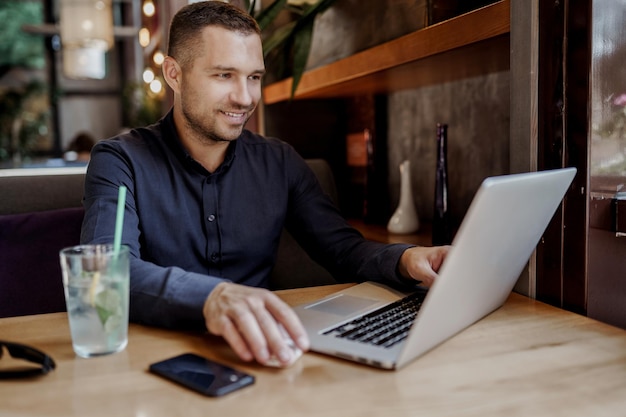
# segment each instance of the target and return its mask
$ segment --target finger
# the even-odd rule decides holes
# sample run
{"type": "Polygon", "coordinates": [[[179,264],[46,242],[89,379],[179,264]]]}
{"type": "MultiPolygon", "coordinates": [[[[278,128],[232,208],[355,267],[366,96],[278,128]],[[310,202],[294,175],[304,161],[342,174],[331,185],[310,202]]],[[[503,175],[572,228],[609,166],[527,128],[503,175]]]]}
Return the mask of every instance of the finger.
{"type": "MultiPolygon", "coordinates": [[[[262,341],[266,343],[263,347],[267,349],[269,355],[266,359],[265,352],[257,354],[254,335],[250,333],[246,333],[246,337],[249,342],[249,347],[256,356],[258,361],[264,365],[281,366],[286,366],[291,364],[297,358],[295,354],[298,349],[294,350],[292,339],[288,332],[284,330],[284,327],[271,312],[278,312],[278,316],[291,315],[295,316],[291,310],[281,299],[269,292],[265,292],[257,298],[249,300],[249,308],[262,334],[262,341]]],[[[242,332],[255,331],[249,322],[245,329],[241,326],[242,332]]],[[[243,325],[243,319],[239,325],[243,325]]],[[[298,351],[298,355],[302,352],[298,351]]]]}
{"type": "Polygon", "coordinates": [[[429,255],[426,262],[422,265],[421,271],[423,275],[423,279],[422,280],[425,285],[430,287],[438,277],[438,273],[446,257],[450,247],[448,246],[442,246],[434,249],[429,255]]]}
{"type": "Polygon", "coordinates": [[[430,260],[431,264],[432,267],[434,271],[438,271],[442,265],[451,247],[449,246],[443,246],[436,248],[436,249],[434,253],[430,260]]]}
{"type": "Polygon", "coordinates": [[[239,286],[234,284],[219,284],[207,298],[204,311],[208,330],[214,334],[223,336],[240,357],[247,360],[252,357],[262,364],[266,364],[273,355],[283,364],[288,364],[292,358],[292,350],[279,328],[279,324],[287,329],[287,333],[303,351],[308,349],[308,339],[296,315],[280,298],[268,291],[239,286]]]}
{"type": "Polygon", "coordinates": [[[283,326],[277,322],[274,318],[265,308],[258,316],[259,324],[267,342],[268,349],[270,354],[270,358],[274,358],[284,366],[292,362],[292,348],[289,346],[288,341],[289,337],[287,332],[283,330],[283,326]]]}
{"type": "Polygon", "coordinates": [[[271,300],[268,303],[268,309],[276,321],[281,324],[285,332],[302,351],[307,351],[310,346],[309,338],[299,318],[292,309],[275,295],[270,294],[276,298],[271,300]]]}
{"type": "MultiPolygon", "coordinates": [[[[278,312],[279,317],[284,315],[291,316],[297,320],[297,325],[301,326],[297,317],[287,305],[275,295],[267,292],[259,299],[263,302],[259,304],[254,303],[251,309],[262,333],[269,353],[267,360],[263,357],[256,359],[261,363],[265,365],[278,366],[289,366],[302,352],[292,340],[294,338],[285,330],[284,326],[271,312],[278,312]]],[[[306,347],[308,348],[308,338],[306,347]]],[[[251,347],[254,353],[254,347],[251,347]]]]}
{"type": "Polygon", "coordinates": [[[430,266],[431,265],[425,265],[425,268],[429,268],[423,270],[421,276],[420,280],[422,285],[429,287],[433,284],[437,276],[435,272],[431,270],[429,272],[430,266]]]}
{"type": "Polygon", "coordinates": [[[247,360],[255,359],[263,361],[268,355],[265,341],[254,316],[250,311],[250,307],[259,296],[254,294],[254,289],[242,287],[236,284],[220,283],[208,296],[203,309],[207,328],[212,334],[222,336],[242,359],[247,360]]]}
{"type": "Polygon", "coordinates": [[[248,362],[255,358],[253,354],[250,350],[247,343],[241,336],[236,326],[232,323],[230,319],[225,319],[222,328],[222,336],[237,355],[243,360],[248,362]]]}
{"type": "Polygon", "coordinates": [[[263,321],[263,309],[253,309],[233,315],[232,319],[240,336],[245,342],[249,350],[253,356],[258,362],[263,364],[270,358],[270,354],[265,334],[259,321],[263,321]]]}
{"type": "Polygon", "coordinates": [[[292,362],[293,356],[293,351],[280,329],[281,325],[277,321],[271,311],[277,311],[283,314],[294,314],[288,306],[275,295],[268,291],[256,291],[255,297],[246,298],[247,314],[243,314],[237,315],[236,323],[240,331],[258,362],[267,365],[270,359],[275,359],[282,364],[286,365],[292,362]]]}

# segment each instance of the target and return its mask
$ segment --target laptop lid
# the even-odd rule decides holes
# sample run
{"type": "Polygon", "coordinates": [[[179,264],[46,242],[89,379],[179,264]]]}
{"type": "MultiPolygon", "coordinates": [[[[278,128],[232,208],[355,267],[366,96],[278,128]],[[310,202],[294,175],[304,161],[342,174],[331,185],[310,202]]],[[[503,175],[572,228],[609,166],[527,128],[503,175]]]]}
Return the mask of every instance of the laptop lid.
{"type": "Polygon", "coordinates": [[[435,283],[430,289],[397,363],[397,368],[404,365],[500,307],[508,297],[533,251],[562,200],[576,173],[575,167],[555,170],[492,177],[485,180],[475,196],[454,240],[450,251],[435,283]]]}

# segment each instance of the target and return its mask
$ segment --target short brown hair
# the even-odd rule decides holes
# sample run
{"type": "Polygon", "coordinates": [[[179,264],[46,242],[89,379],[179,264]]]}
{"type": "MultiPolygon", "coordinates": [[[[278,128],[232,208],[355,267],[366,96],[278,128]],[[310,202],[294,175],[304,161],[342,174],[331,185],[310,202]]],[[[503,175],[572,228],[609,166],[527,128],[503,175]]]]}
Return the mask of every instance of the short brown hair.
{"type": "Polygon", "coordinates": [[[168,55],[177,60],[181,66],[185,66],[192,61],[197,49],[201,42],[201,32],[206,26],[214,25],[245,34],[261,34],[258,24],[247,12],[231,4],[215,0],[217,1],[203,1],[189,4],[181,8],[175,15],[170,23],[168,46],[168,55]]]}

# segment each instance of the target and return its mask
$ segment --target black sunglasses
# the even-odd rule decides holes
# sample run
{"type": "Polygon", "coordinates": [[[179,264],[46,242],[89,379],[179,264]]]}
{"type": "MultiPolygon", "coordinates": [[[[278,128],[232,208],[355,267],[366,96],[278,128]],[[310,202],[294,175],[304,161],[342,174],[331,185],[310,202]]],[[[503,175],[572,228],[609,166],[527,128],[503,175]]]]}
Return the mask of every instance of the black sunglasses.
{"type": "Polygon", "coordinates": [[[0,358],[1,360],[5,348],[9,352],[10,356],[16,359],[22,359],[40,365],[39,367],[26,366],[18,367],[14,367],[6,369],[0,369],[0,379],[20,378],[46,374],[56,367],[54,360],[46,354],[34,348],[24,345],[0,340],[0,358]]]}

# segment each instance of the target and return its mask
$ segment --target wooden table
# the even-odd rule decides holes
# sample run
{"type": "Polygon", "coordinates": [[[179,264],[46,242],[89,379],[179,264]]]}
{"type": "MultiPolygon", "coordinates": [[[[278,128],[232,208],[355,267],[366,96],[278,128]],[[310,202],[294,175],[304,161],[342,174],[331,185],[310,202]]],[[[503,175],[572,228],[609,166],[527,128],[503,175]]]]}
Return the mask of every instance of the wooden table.
{"type": "MultiPolygon", "coordinates": [[[[341,417],[394,416],[619,416],[626,415],[626,331],[513,294],[504,307],[399,371],[384,371],[308,352],[292,367],[283,370],[239,362],[222,340],[216,337],[131,325],[128,346],[125,351],[109,356],[90,359],[77,358],[72,351],[66,313],[0,319],[0,338],[32,345],[52,355],[57,363],[57,369],[49,375],[29,380],[0,381],[0,416],[92,416],[115,417],[129,416],[208,417],[248,416],[261,417],[336,416],[341,417]],[[207,398],[148,373],[149,364],[185,352],[195,352],[240,368],[256,375],[256,384],[222,398],[207,398]]],[[[342,285],[279,292],[292,305],[338,290],[342,285]]]]}

